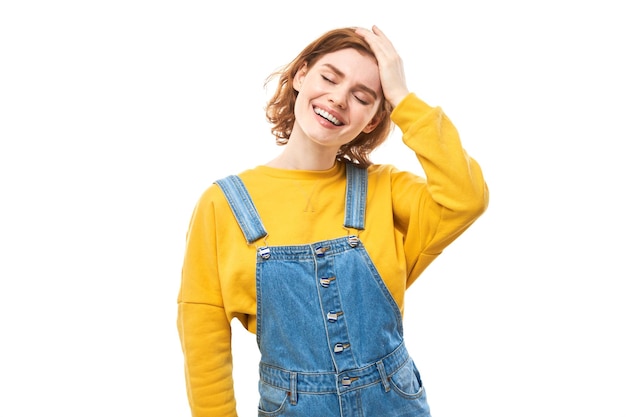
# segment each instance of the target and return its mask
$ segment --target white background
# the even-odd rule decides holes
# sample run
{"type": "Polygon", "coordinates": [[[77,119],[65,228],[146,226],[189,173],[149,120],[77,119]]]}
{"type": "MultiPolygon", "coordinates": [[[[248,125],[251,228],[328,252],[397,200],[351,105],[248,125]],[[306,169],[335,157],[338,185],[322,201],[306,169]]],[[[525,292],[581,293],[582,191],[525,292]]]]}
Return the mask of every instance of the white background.
{"type": "MultiPolygon", "coordinates": [[[[625,44],[624,14],[616,1],[446,1],[226,2],[190,1],[2,1],[0,20],[0,416],[188,416],[180,347],[175,327],[176,303],[186,228],[196,199],[214,179],[267,161],[278,152],[264,118],[265,76],[293,58],[305,45],[326,30],[340,26],[381,26],[404,58],[409,87],[431,105],[441,105],[460,130],[465,147],[481,164],[492,192],[489,210],[423,274],[407,295],[406,322],[408,345],[423,375],[434,417],[626,416],[625,305],[624,187],[625,44]]],[[[256,416],[256,339],[234,324],[235,374],[240,417],[256,416]]],[[[420,172],[396,132],[373,159],[420,172]]]]}

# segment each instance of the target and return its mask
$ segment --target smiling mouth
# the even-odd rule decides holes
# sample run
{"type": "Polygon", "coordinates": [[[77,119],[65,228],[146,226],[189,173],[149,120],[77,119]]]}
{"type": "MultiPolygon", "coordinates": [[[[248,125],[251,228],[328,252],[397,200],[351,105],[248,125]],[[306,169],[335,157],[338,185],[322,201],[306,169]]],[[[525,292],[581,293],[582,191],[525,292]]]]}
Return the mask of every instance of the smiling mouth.
{"type": "Polygon", "coordinates": [[[344,123],[342,123],[336,118],[327,112],[319,108],[314,108],[314,112],[318,115],[322,117],[330,122],[334,125],[336,126],[340,126],[344,123]]]}

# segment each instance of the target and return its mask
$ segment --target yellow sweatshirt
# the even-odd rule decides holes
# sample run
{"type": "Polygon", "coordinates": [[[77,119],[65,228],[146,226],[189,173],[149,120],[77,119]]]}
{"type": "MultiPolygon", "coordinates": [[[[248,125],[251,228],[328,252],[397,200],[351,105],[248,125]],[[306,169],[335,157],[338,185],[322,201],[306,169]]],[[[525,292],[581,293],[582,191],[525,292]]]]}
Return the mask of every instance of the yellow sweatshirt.
{"type": "MultiPolygon", "coordinates": [[[[232,373],[231,320],[236,317],[253,334],[256,330],[256,246],[305,244],[348,235],[343,226],[345,207],[345,165],[337,163],[327,171],[286,170],[260,166],[239,174],[251,195],[268,234],[267,241],[248,246],[221,190],[214,183],[205,191],[197,203],[189,226],[178,304],[178,329],[184,355],[188,397],[193,417],[234,417],[236,413],[232,373]]],[[[463,149],[456,129],[440,108],[429,106],[411,93],[392,111],[392,120],[402,130],[404,143],[415,153],[428,179],[401,171],[390,165],[373,165],[368,168],[368,186],[365,229],[358,235],[402,312],[405,291],[440,253],[482,214],[488,203],[488,191],[479,166],[463,149]]]]}

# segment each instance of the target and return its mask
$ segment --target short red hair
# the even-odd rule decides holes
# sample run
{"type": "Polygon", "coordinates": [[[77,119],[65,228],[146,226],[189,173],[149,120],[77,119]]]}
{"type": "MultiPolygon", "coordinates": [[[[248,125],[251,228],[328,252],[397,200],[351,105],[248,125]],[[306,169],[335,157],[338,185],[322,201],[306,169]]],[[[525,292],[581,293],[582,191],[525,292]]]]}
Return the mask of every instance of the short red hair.
{"type": "MultiPolygon", "coordinates": [[[[274,78],[278,77],[278,84],[274,95],[268,102],[266,108],[266,118],[272,125],[272,133],[275,137],[277,145],[283,145],[288,142],[295,120],[294,108],[298,92],[293,87],[294,78],[299,69],[304,65],[311,67],[324,55],[348,48],[352,48],[371,56],[375,59],[375,55],[366,41],[355,33],[355,28],[339,28],[327,32],[311,43],[290,63],[269,76],[266,81],[266,87],[274,78]]],[[[368,133],[362,132],[350,142],[342,146],[337,155],[337,159],[345,160],[365,166],[372,165],[369,156],[372,151],[386,140],[393,127],[390,117],[392,108],[383,95],[381,103],[374,118],[380,121],[374,130],[368,133]]]]}

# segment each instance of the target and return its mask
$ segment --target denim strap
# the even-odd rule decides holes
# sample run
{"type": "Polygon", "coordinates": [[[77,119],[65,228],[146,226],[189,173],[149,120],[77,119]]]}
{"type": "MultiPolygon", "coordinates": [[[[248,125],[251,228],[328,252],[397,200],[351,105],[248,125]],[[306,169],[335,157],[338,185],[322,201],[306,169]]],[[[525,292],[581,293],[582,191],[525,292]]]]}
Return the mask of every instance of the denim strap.
{"type": "Polygon", "coordinates": [[[216,183],[223,191],[248,244],[252,243],[267,235],[258,213],[247,190],[239,177],[232,175],[216,181],[216,183]]]}
{"type": "Polygon", "coordinates": [[[367,169],[350,163],[346,163],[346,171],[347,179],[346,194],[345,215],[344,226],[347,228],[353,228],[359,230],[364,230],[365,209],[367,194],[367,169]]]}
{"type": "MultiPolygon", "coordinates": [[[[234,174],[216,181],[216,184],[222,189],[244,235],[248,245],[268,235],[258,213],[246,188],[240,178],[234,174]]],[[[364,223],[367,192],[367,169],[346,162],[346,173],[347,177],[344,227],[364,230],[364,223]]]]}

